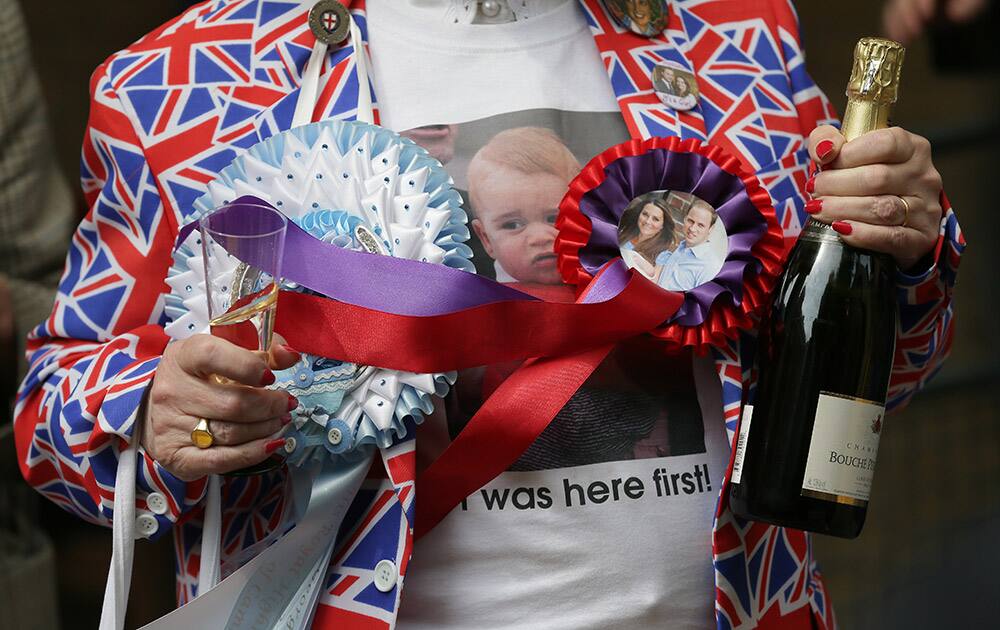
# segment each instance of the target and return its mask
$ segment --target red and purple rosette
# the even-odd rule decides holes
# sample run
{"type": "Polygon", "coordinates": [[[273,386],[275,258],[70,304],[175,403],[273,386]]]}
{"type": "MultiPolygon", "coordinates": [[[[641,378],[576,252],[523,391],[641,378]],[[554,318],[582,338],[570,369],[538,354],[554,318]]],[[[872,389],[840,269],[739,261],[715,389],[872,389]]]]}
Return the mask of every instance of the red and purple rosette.
{"type": "Polygon", "coordinates": [[[671,137],[631,141],[611,147],[591,160],[575,178],[560,205],[555,246],[562,278],[581,292],[607,262],[621,256],[617,233],[623,213],[632,201],[648,193],[670,191],[689,193],[713,206],[728,238],[728,252],[719,272],[712,279],[684,292],[683,305],[651,333],[672,348],[691,347],[702,353],[710,346],[723,347],[728,339],[735,339],[740,331],[753,327],[782,268],[784,254],[783,239],[769,193],[752,173],[745,172],[738,161],[721,148],[692,139],[671,137]]]}

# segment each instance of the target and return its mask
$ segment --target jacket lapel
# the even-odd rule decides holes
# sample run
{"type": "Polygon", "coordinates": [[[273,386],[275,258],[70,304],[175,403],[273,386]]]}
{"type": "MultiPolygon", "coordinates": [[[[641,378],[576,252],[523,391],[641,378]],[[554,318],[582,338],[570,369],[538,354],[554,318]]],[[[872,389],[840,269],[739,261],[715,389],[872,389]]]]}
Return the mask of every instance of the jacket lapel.
{"type": "MultiPolygon", "coordinates": [[[[257,141],[264,140],[291,127],[294,114],[301,92],[301,82],[305,65],[315,40],[307,24],[308,9],[294,13],[295,26],[285,28],[286,34],[271,43],[263,50],[258,53],[265,62],[274,64],[276,60],[291,59],[294,63],[291,68],[287,63],[280,67],[266,67],[256,74],[262,80],[269,79],[288,82],[292,89],[285,89],[283,95],[255,116],[252,122],[257,141]]],[[[320,87],[311,120],[316,121],[331,119],[354,120],[357,116],[357,101],[359,86],[353,46],[349,40],[328,52],[320,79],[320,87]]],[[[367,21],[364,0],[341,0],[349,9],[362,34],[362,38],[367,46],[367,21]]],[[[374,104],[376,98],[372,92],[372,99],[374,104]]],[[[366,88],[372,91],[370,83],[366,88]]]]}
{"type": "Polygon", "coordinates": [[[670,61],[678,64],[697,75],[697,70],[688,54],[690,43],[687,30],[689,21],[683,17],[677,2],[668,2],[669,16],[667,28],[661,35],[645,38],[619,26],[605,9],[604,0],[580,0],[596,44],[599,50],[625,121],[631,136],[637,139],[671,136],[706,140],[705,122],[700,104],[689,111],[677,111],[663,105],[653,89],[651,72],[659,62],[670,61]]]}

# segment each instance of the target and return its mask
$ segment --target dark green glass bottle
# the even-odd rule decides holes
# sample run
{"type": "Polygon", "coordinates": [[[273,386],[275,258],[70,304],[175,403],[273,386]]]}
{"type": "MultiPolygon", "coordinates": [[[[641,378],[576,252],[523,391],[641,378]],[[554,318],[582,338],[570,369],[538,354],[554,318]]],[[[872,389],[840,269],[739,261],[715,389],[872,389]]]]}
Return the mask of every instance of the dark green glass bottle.
{"type": "MultiPolygon", "coordinates": [[[[889,256],[848,247],[830,226],[810,220],[793,249],[763,326],[758,355],[758,383],[754,400],[744,408],[729,495],[731,510],[740,517],[851,539],[861,532],[866,514],[893,357],[897,325],[894,261],[889,256]]],[[[842,131],[848,140],[886,126],[890,107],[895,100],[904,51],[900,44],[868,37],[857,44],[842,131]]]]}

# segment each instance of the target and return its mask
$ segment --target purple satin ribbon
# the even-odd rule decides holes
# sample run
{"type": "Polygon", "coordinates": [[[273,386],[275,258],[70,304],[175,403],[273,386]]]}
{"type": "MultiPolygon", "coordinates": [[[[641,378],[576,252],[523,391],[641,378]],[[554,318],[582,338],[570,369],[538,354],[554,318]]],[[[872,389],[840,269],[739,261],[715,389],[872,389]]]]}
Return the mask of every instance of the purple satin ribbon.
{"type": "MultiPolygon", "coordinates": [[[[279,275],[252,248],[241,251],[237,241],[225,244],[229,253],[248,264],[339,301],[387,313],[411,316],[432,316],[450,313],[505,300],[534,300],[538,298],[482,276],[437,264],[349,250],[320,240],[289,220],[279,275]]],[[[618,295],[627,283],[630,273],[622,262],[613,261],[588,292],[583,301],[589,303],[606,301],[618,295]]],[[[239,209],[224,216],[212,228],[236,235],[250,235],[247,226],[253,221],[244,221],[239,217],[269,204],[248,194],[228,204],[239,209]]],[[[181,244],[199,224],[192,222],[180,229],[176,243],[181,244]]]]}
{"type": "Polygon", "coordinates": [[[625,208],[636,198],[649,192],[677,190],[691,193],[714,207],[728,234],[728,255],[720,271],[713,280],[685,292],[685,301],[670,321],[689,326],[702,325],[715,300],[727,296],[736,306],[741,302],[744,274],[748,265],[758,272],[760,264],[750,250],[766,231],[766,222],[749,197],[741,179],[725,171],[707,157],[694,153],[675,152],[664,149],[655,149],[641,155],[622,157],[609,164],[605,169],[607,176],[603,182],[581,198],[580,211],[592,221],[592,231],[588,242],[580,251],[580,264],[593,276],[608,260],[620,257],[618,227],[625,208]]]}

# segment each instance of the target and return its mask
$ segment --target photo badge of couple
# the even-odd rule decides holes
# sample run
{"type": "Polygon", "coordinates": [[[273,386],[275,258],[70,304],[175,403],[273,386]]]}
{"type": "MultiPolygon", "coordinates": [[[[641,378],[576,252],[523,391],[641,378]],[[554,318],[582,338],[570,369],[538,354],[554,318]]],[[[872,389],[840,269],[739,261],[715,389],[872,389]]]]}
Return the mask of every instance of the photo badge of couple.
{"type": "Polygon", "coordinates": [[[675,191],[659,191],[643,195],[632,201],[623,213],[619,226],[619,245],[623,259],[629,267],[634,268],[666,290],[687,291],[713,279],[719,272],[727,253],[727,233],[715,209],[708,203],[691,194],[675,191]]]}

